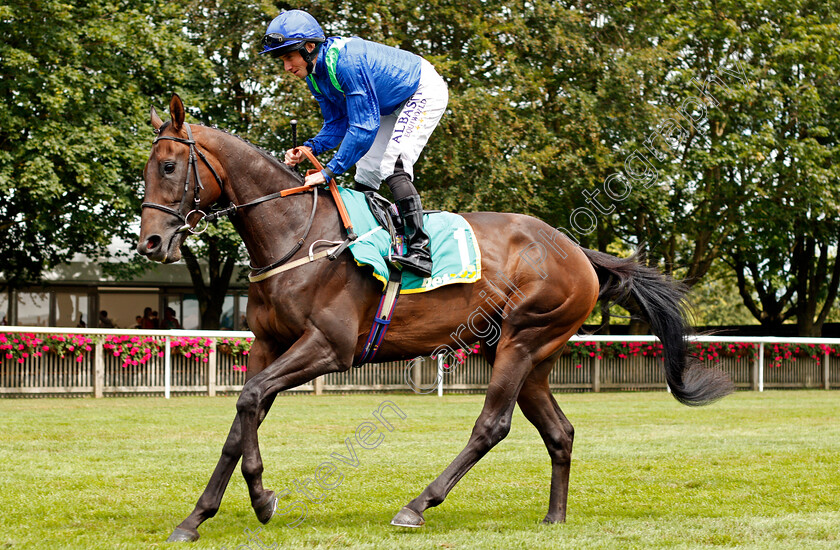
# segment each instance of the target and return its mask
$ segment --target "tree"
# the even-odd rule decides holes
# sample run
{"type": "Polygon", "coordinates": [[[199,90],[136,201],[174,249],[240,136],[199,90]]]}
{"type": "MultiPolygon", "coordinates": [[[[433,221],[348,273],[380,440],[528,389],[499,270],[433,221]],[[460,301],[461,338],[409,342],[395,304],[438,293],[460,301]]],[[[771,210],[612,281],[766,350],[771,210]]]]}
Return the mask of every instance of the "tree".
{"type": "Polygon", "coordinates": [[[840,151],[840,93],[836,60],[840,51],[835,40],[838,27],[836,2],[810,2],[801,0],[781,5],[766,3],[761,11],[743,15],[743,47],[751,52],[758,94],[751,107],[757,119],[750,127],[753,139],[763,144],[762,149],[742,150],[737,158],[738,169],[760,183],[756,193],[749,197],[740,210],[743,223],[735,224],[728,261],[737,275],[740,293],[751,312],[771,333],[779,330],[782,323],[795,317],[798,333],[803,336],[818,336],[835,302],[840,281],[840,263],[837,252],[840,241],[838,158],[840,151]]]}
{"type": "MultiPolygon", "coordinates": [[[[216,0],[211,2],[191,2],[185,20],[194,44],[212,64],[214,75],[212,88],[214,92],[196,105],[195,116],[197,122],[220,127],[279,155],[292,145],[290,137],[290,119],[301,118],[301,135],[314,134],[319,126],[318,116],[304,117],[305,112],[319,113],[318,105],[301,84],[283,76],[283,67],[273,58],[260,56],[262,37],[269,21],[278,13],[277,9],[292,9],[290,5],[281,2],[275,7],[265,2],[253,1],[216,0]]],[[[233,227],[227,220],[221,220],[216,229],[209,230],[196,239],[187,239],[181,248],[199,303],[202,329],[218,329],[223,305],[236,264],[247,261],[247,253],[233,227]],[[206,274],[197,258],[207,258],[206,274]]]]}
{"type": "Polygon", "coordinates": [[[186,241],[181,247],[183,258],[187,266],[199,304],[200,329],[219,329],[224,303],[236,265],[241,256],[241,241],[229,223],[219,227],[209,226],[196,245],[189,245],[186,241]],[[207,281],[205,281],[198,257],[207,257],[207,281]]]}
{"type": "Polygon", "coordinates": [[[579,199],[574,208],[588,207],[596,221],[581,231],[572,218],[566,226],[595,239],[599,247],[612,242],[607,216],[613,218],[615,235],[627,244],[647,243],[649,261],[695,285],[703,279],[716,260],[728,257],[737,271],[741,296],[754,315],[770,329],[795,316],[802,335],[817,334],[836,298],[839,267],[836,262],[837,232],[837,88],[836,3],[800,1],[783,4],[768,2],[660,2],[655,0],[614,7],[594,5],[591,9],[602,12],[603,30],[593,43],[611,55],[614,77],[593,71],[595,96],[611,97],[649,127],[633,137],[619,117],[616,125],[626,142],[612,141],[624,166],[611,166],[601,189],[588,190],[605,196],[611,176],[618,190],[626,190],[621,199],[599,205],[579,199]],[[628,89],[638,102],[622,103],[621,97],[628,89]],[[618,97],[610,94],[611,88],[621,91],[618,97]]]}
{"type": "Polygon", "coordinates": [[[125,0],[117,4],[106,0],[26,2],[7,0],[0,7],[0,30],[5,38],[0,45],[0,241],[0,254],[4,259],[0,272],[10,286],[39,279],[44,270],[82,252],[94,257],[106,254],[105,248],[117,235],[129,241],[134,238],[130,225],[137,217],[142,168],[148,153],[147,119],[150,100],[166,98],[173,88],[190,90],[207,89],[208,65],[180,32],[181,2],[125,0]]]}
{"type": "Polygon", "coordinates": [[[713,264],[705,278],[692,288],[691,299],[694,310],[695,324],[704,326],[755,325],[757,321],[742,301],[737,285],[735,275],[729,265],[719,260],[713,264]]]}

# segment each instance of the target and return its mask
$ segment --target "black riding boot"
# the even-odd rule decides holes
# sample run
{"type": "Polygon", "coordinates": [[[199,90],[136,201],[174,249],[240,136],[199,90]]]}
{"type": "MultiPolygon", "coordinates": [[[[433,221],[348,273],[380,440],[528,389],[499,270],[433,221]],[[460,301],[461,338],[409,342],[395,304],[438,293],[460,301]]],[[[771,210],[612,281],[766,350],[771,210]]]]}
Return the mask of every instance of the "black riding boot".
{"type": "Polygon", "coordinates": [[[422,277],[430,277],[432,272],[432,261],[429,249],[430,239],[423,227],[423,211],[419,194],[415,194],[395,201],[399,213],[403,220],[405,237],[407,242],[408,250],[404,256],[394,256],[392,259],[407,269],[422,277]]]}

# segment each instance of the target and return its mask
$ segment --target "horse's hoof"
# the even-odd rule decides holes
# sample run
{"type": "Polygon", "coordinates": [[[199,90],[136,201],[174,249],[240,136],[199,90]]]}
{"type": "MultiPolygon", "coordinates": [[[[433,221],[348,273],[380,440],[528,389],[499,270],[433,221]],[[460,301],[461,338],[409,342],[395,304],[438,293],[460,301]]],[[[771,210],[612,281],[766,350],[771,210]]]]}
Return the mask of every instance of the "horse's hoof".
{"type": "Polygon", "coordinates": [[[196,531],[185,530],[177,526],[171,535],[170,535],[166,542],[193,542],[199,539],[200,534],[196,531]]]}
{"type": "Polygon", "coordinates": [[[271,519],[275,513],[278,501],[273,491],[269,491],[268,496],[265,503],[254,508],[258,519],[262,524],[267,524],[271,519]]]}
{"type": "Polygon", "coordinates": [[[391,525],[402,527],[418,528],[424,525],[425,521],[421,513],[416,512],[408,507],[403,507],[394,517],[391,521],[391,525]]]}

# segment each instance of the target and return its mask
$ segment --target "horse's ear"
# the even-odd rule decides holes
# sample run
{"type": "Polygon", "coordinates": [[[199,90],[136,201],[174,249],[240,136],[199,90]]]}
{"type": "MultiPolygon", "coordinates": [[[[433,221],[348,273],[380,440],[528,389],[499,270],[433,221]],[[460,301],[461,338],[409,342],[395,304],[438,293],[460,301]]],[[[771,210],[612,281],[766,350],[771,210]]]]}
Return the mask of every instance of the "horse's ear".
{"type": "Polygon", "coordinates": [[[173,130],[177,132],[181,129],[185,120],[185,109],[182,101],[178,94],[173,94],[173,95],[170,101],[170,114],[173,126],[173,130]]]}
{"type": "Polygon", "coordinates": [[[158,131],[163,124],[163,122],[157,113],[154,107],[152,107],[150,113],[150,123],[153,127],[156,132],[158,131]]]}

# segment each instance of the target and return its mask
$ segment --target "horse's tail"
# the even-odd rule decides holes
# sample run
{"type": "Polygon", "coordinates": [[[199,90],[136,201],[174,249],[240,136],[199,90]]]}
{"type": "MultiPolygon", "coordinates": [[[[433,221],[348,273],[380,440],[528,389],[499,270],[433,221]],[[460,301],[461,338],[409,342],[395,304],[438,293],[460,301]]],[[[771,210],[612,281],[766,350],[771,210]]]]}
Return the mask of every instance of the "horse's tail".
{"type": "Polygon", "coordinates": [[[727,375],[721,371],[703,366],[697,358],[688,354],[687,338],[693,331],[687,320],[688,311],[687,296],[688,288],[654,268],[646,266],[638,262],[635,255],[629,258],[622,259],[597,251],[582,249],[596,270],[600,286],[599,299],[609,299],[620,305],[626,305],[631,299],[635,301],[655,335],[660,339],[665,351],[664,368],[667,382],[674,397],[683,404],[695,406],[707,404],[734,391],[734,385],[727,375]]]}

